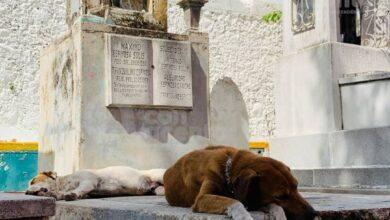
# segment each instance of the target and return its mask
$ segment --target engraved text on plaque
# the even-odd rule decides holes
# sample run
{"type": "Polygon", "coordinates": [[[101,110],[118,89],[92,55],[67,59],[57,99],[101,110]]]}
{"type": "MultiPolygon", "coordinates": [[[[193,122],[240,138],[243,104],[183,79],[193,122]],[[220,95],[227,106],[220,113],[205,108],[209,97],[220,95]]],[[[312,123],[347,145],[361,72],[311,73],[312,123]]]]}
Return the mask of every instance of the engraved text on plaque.
{"type": "Polygon", "coordinates": [[[191,51],[189,42],[134,37],[117,35],[107,34],[107,62],[106,67],[108,82],[108,107],[159,107],[182,108],[192,108],[193,104],[192,78],[191,61],[191,51]]]}

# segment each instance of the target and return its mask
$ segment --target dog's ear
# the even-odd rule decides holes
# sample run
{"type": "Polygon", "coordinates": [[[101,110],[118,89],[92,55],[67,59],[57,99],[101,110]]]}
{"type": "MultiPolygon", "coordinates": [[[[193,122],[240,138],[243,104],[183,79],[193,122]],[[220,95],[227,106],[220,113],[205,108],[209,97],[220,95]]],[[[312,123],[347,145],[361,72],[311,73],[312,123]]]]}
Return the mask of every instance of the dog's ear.
{"type": "Polygon", "coordinates": [[[260,180],[260,175],[257,174],[254,170],[250,169],[243,169],[233,183],[234,184],[235,192],[234,191],[235,196],[238,200],[242,202],[246,200],[251,186],[254,186],[255,183],[260,180]]]}
{"type": "Polygon", "coordinates": [[[57,178],[57,173],[55,172],[50,171],[48,172],[42,172],[42,174],[54,180],[57,178]]]}

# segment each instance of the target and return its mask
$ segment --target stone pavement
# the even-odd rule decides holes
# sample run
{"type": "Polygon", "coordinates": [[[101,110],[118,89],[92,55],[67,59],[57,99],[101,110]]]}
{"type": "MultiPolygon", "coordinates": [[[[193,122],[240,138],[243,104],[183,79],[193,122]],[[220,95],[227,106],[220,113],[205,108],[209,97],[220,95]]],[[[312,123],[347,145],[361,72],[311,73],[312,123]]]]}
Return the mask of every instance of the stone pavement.
{"type": "MultiPolygon", "coordinates": [[[[166,202],[164,197],[126,197],[84,200],[72,202],[57,202],[57,208],[56,219],[138,219],[147,220],[151,219],[171,220],[180,219],[203,220],[215,220],[228,219],[223,216],[192,213],[190,209],[170,207],[166,202]]],[[[390,219],[390,196],[372,195],[338,194],[314,193],[303,193],[316,210],[320,211],[323,219],[390,219]]],[[[270,219],[270,216],[260,212],[253,213],[254,219],[270,219]]]]}
{"type": "Polygon", "coordinates": [[[11,219],[20,218],[37,219],[55,215],[55,200],[51,198],[29,196],[22,194],[4,193],[0,193],[0,219],[11,219]]]}
{"type": "MultiPolygon", "coordinates": [[[[165,220],[187,219],[196,220],[218,220],[229,219],[224,216],[192,213],[190,209],[171,207],[166,203],[164,197],[146,196],[142,197],[122,197],[82,200],[71,202],[59,201],[56,205],[56,216],[52,219],[105,219],[112,220],[116,219],[165,220]]],[[[321,212],[322,219],[376,219],[385,220],[390,219],[390,195],[369,195],[347,194],[307,193],[303,193],[316,210],[321,212]]],[[[51,199],[32,197],[23,195],[5,194],[0,194],[0,219],[4,218],[4,213],[35,213],[41,211],[42,213],[38,215],[28,215],[31,216],[48,216],[54,214],[54,203],[51,199]]],[[[259,212],[252,213],[255,220],[264,219],[272,219],[272,216],[259,212]]]]}

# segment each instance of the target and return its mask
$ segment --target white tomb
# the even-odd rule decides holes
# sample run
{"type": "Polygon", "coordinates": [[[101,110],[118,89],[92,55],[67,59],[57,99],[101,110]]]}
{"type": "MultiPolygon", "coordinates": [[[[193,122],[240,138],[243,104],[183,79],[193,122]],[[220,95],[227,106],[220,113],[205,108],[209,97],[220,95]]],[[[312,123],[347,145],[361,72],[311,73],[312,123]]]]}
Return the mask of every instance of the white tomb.
{"type": "Polygon", "coordinates": [[[371,32],[362,32],[359,37],[358,32],[368,30],[367,25],[373,25],[379,19],[389,25],[390,14],[378,15],[379,11],[361,5],[371,3],[376,7],[388,6],[390,1],[374,0],[356,2],[353,6],[350,1],[320,0],[293,0],[284,2],[284,54],[278,66],[279,70],[276,79],[276,136],[271,142],[271,156],[284,161],[296,171],[303,185],[313,186],[365,186],[390,185],[387,179],[368,177],[366,172],[382,176],[383,172],[390,174],[390,74],[390,53],[386,43],[390,26],[380,32],[376,29],[371,32]],[[371,43],[367,44],[367,36],[373,36],[371,43]],[[372,23],[367,23],[366,16],[373,18],[372,23]],[[364,45],[351,44],[343,42],[357,42],[364,45]],[[379,168],[368,171],[369,168],[379,168]],[[353,27],[355,23],[359,28],[353,27]]]}

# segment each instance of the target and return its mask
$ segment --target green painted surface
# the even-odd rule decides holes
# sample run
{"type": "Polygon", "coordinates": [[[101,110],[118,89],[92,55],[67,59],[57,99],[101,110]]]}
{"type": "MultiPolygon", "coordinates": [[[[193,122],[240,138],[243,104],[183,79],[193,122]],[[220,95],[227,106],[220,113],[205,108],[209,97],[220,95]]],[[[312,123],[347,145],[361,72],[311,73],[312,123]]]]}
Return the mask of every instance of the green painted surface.
{"type": "Polygon", "coordinates": [[[11,192],[25,191],[27,189],[29,181],[37,174],[38,155],[37,152],[31,151],[25,152],[0,152],[0,191],[11,192]]]}

